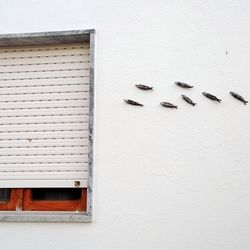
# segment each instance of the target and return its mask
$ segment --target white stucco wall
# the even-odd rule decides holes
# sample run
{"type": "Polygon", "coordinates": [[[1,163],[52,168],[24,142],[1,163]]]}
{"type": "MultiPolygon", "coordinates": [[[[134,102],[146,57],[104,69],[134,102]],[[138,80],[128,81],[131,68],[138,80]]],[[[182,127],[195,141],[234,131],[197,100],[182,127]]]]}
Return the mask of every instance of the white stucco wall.
{"type": "Polygon", "coordinates": [[[250,101],[250,2],[245,0],[200,1],[144,0],[137,1],[57,0],[53,1],[17,0],[1,0],[0,17],[0,33],[14,33],[96,28],[96,116],[94,190],[94,222],[89,224],[23,223],[0,223],[0,250],[50,250],[87,249],[128,250],[132,249],[205,250],[250,250],[250,186],[249,182],[250,170],[250,105],[246,106],[232,98],[228,92],[233,91],[240,93],[250,101]],[[156,91],[150,93],[137,90],[133,85],[138,82],[153,85],[156,91]],[[214,103],[200,95],[202,91],[214,93],[223,100],[222,104],[214,103]],[[167,110],[159,106],[159,101],[168,100],[178,104],[179,110],[167,110]],[[194,89],[184,91],[173,84],[176,79],[196,85],[194,89]],[[138,108],[127,105],[123,102],[124,97],[144,102],[146,107],[138,108]],[[179,96],[184,92],[199,104],[194,108],[183,102],[179,96]]]}

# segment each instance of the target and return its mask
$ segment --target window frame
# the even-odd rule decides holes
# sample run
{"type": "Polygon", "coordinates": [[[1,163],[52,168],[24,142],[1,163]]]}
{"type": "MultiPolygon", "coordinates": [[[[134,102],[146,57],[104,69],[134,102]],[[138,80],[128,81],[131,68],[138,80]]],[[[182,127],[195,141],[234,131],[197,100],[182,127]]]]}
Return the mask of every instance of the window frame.
{"type": "Polygon", "coordinates": [[[65,199],[56,200],[58,199],[51,200],[51,199],[32,200],[32,192],[36,188],[23,188],[25,189],[17,188],[11,188],[10,191],[10,198],[8,201],[4,201],[0,202],[0,213],[3,211],[46,211],[46,212],[51,211],[57,212],[58,211],[76,211],[87,212],[87,188],[78,188],[81,190],[79,199],[71,199],[73,200],[65,199]]]}
{"type": "MultiPolygon", "coordinates": [[[[87,30],[77,30],[48,32],[30,33],[8,34],[0,34],[0,47],[7,47],[24,46],[57,44],[89,42],[90,48],[90,60],[89,93],[90,97],[89,110],[89,151],[88,156],[89,160],[88,179],[88,186],[82,197],[85,197],[86,202],[82,201],[84,211],[66,211],[64,210],[42,211],[41,204],[46,202],[44,201],[39,202],[37,201],[32,201],[27,198],[30,192],[21,188],[13,189],[11,191],[11,196],[9,201],[0,203],[0,222],[23,222],[21,221],[29,222],[33,222],[37,221],[42,222],[92,222],[92,184],[94,159],[93,154],[94,119],[94,61],[95,39],[95,29],[89,29],[87,30]],[[39,211],[25,211],[25,207],[30,209],[41,208],[39,211]],[[1,211],[4,208],[8,209],[8,211],[1,211]],[[24,203],[21,197],[25,197],[24,203]]],[[[59,201],[58,204],[62,204],[65,201],[59,201]]],[[[67,206],[67,202],[63,204],[67,206]]]]}
{"type": "Polygon", "coordinates": [[[80,199],[74,200],[32,200],[32,189],[24,189],[23,194],[23,206],[22,210],[25,211],[55,211],[53,212],[62,211],[86,211],[87,209],[87,189],[85,188],[81,188],[81,195],[80,199]]]}
{"type": "Polygon", "coordinates": [[[0,202],[0,213],[3,210],[8,211],[12,211],[21,210],[22,208],[22,207],[23,189],[11,189],[10,192],[10,197],[9,201],[0,202]]]}

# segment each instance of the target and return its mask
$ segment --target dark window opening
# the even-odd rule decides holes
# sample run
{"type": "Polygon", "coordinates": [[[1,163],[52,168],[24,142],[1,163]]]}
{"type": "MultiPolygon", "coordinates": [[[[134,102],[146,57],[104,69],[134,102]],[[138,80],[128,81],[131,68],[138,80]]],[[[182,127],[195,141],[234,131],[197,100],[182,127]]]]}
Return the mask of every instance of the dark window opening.
{"type": "Polygon", "coordinates": [[[37,189],[32,189],[32,200],[42,201],[43,200],[53,201],[58,200],[56,201],[69,200],[80,200],[81,198],[81,189],[71,188],[39,188],[37,189]]]}
{"type": "Polygon", "coordinates": [[[10,199],[11,189],[6,188],[2,188],[1,190],[0,188],[0,202],[8,202],[10,199]]]}

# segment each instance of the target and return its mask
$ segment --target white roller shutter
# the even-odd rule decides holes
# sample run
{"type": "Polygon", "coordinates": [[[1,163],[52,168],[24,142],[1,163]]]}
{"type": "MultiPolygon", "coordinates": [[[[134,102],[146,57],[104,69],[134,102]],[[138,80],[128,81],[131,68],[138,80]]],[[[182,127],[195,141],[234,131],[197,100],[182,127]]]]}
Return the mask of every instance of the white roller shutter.
{"type": "Polygon", "coordinates": [[[82,44],[26,47],[6,48],[0,48],[0,187],[11,188],[24,187],[73,187],[80,184],[81,187],[87,187],[88,168],[89,122],[89,76],[90,72],[89,57],[89,44],[82,44]]]}

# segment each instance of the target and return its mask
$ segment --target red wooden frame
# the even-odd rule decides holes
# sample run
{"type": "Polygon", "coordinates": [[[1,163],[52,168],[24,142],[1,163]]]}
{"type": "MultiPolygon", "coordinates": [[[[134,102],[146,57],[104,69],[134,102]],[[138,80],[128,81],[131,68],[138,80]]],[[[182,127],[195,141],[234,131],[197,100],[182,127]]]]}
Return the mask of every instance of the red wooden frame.
{"type": "Polygon", "coordinates": [[[81,194],[81,198],[78,200],[64,200],[60,201],[56,200],[52,201],[45,201],[47,200],[41,201],[36,201],[32,200],[32,189],[25,189],[24,192],[24,197],[23,210],[32,211],[86,211],[87,207],[87,189],[83,187],[81,194]]]}
{"type": "Polygon", "coordinates": [[[61,201],[55,200],[46,200],[40,201],[42,200],[36,201],[32,200],[32,189],[12,189],[11,192],[10,200],[7,202],[0,202],[0,211],[13,211],[17,210],[32,211],[87,211],[87,188],[82,188],[81,197],[79,200],[59,200],[61,201]]]}
{"type": "Polygon", "coordinates": [[[6,202],[0,202],[0,211],[7,211],[22,210],[23,196],[23,189],[12,189],[11,192],[10,196],[10,200],[6,202]]]}

